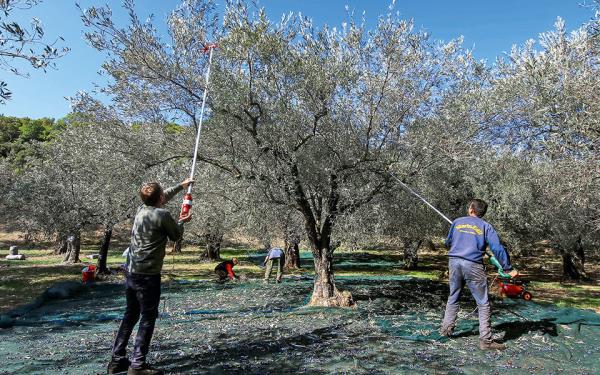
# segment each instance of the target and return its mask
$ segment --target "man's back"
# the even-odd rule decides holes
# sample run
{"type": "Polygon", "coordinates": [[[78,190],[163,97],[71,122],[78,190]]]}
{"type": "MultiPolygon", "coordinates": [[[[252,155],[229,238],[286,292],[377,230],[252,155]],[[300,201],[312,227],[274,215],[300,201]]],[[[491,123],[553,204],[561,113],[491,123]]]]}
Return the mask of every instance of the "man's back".
{"type": "Polygon", "coordinates": [[[128,271],[133,273],[148,274],[159,274],[162,268],[164,259],[167,240],[177,241],[182,236],[182,229],[175,221],[167,210],[151,206],[142,205],[139,209],[137,213],[133,224],[130,251],[130,257],[128,271]]]}
{"type": "Polygon", "coordinates": [[[483,255],[488,245],[496,257],[505,268],[510,268],[510,262],[508,254],[501,244],[498,235],[492,226],[484,220],[475,216],[466,216],[455,219],[450,229],[446,243],[446,247],[450,248],[448,256],[461,258],[478,263],[483,263],[483,255]]]}
{"type": "Polygon", "coordinates": [[[447,242],[451,241],[449,255],[452,256],[463,258],[477,262],[481,262],[486,245],[485,236],[485,229],[488,224],[481,218],[469,216],[465,216],[456,219],[453,223],[447,242]]]}
{"type": "Polygon", "coordinates": [[[282,249],[278,247],[274,247],[270,249],[268,254],[268,258],[271,259],[281,258],[283,255],[284,254],[282,249]]]}
{"type": "Polygon", "coordinates": [[[228,271],[233,268],[234,264],[232,260],[228,260],[220,263],[215,267],[215,270],[219,270],[228,271]]]}

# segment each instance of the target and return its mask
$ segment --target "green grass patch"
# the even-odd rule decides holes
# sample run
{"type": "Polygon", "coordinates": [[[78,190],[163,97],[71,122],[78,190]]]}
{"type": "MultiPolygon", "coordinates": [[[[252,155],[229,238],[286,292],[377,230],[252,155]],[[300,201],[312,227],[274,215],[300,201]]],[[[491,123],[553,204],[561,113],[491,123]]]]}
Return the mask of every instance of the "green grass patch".
{"type": "Polygon", "coordinates": [[[600,286],[596,285],[572,284],[565,284],[558,282],[550,282],[536,281],[530,283],[528,289],[534,294],[534,298],[538,300],[550,302],[562,307],[571,307],[597,310],[600,310],[600,286]]]}
{"type": "Polygon", "coordinates": [[[598,311],[600,307],[600,297],[587,297],[581,296],[577,297],[576,296],[572,297],[563,297],[552,302],[561,307],[571,307],[585,309],[590,309],[598,311]]]}
{"type": "MultiPolygon", "coordinates": [[[[99,247],[87,244],[82,247],[81,258],[82,262],[74,265],[62,265],[63,255],[54,255],[50,248],[23,249],[19,252],[29,257],[24,261],[8,261],[0,258],[0,313],[33,300],[47,288],[57,282],[70,280],[75,281],[81,280],[81,270],[88,263],[95,264],[97,260],[87,259],[86,255],[97,254],[99,247]]],[[[334,254],[334,275],[355,277],[366,276],[406,276],[430,280],[440,280],[447,269],[447,257],[436,254],[428,254],[423,257],[418,270],[403,270],[402,265],[402,253],[390,250],[371,249],[364,251],[339,250],[334,254]]],[[[536,281],[530,283],[528,289],[534,294],[534,300],[552,303],[565,307],[589,308],[600,312],[600,285],[566,284],[553,281],[536,281]]],[[[167,282],[178,279],[203,280],[215,279],[214,268],[218,262],[207,262],[199,259],[203,249],[189,246],[184,248],[182,253],[166,255],[163,268],[163,280],[167,282]]],[[[255,249],[240,247],[226,247],[221,250],[222,260],[238,257],[241,263],[235,268],[235,273],[251,278],[262,278],[265,269],[259,266],[263,255],[255,249]]],[[[286,275],[303,275],[312,276],[314,272],[311,252],[303,248],[301,252],[301,269],[285,270],[286,275]]],[[[115,269],[125,262],[122,245],[117,245],[109,251],[107,263],[110,268],[115,269]]]]}

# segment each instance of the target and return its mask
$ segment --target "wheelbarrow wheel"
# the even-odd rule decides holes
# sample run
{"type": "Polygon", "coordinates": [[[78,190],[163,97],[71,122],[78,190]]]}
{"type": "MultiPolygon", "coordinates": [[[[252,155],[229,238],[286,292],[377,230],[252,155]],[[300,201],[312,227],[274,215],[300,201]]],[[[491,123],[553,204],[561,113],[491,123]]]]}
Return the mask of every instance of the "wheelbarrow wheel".
{"type": "Polygon", "coordinates": [[[532,298],[532,294],[528,292],[524,292],[522,298],[527,301],[530,301],[532,298]]]}

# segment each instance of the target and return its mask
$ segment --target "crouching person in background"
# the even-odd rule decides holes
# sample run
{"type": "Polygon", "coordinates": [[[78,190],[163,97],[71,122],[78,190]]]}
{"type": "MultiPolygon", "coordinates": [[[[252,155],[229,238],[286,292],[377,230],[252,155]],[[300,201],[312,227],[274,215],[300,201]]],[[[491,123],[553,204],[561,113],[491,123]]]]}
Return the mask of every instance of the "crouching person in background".
{"type": "Polygon", "coordinates": [[[215,268],[215,272],[218,277],[218,282],[225,282],[229,280],[232,281],[239,279],[239,278],[233,271],[233,267],[238,264],[238,259],[234,257],[230,260],[225,261],[218,264],[215,268]]]}
{"type": "Polygon", "coordinates": [[[156,182],[146,183],[140,188],[140,196],[143,203],[139,208],[135,217],[131,233],[131,240],[128,256],[126,276],[126,309],[115,340],[112,352],[112,358],[108,366],[108,374],[115,374],[127,371],[128,374],[163,374],[163,371],[150,367],[146,362],[146,357],[148,353],[160,302],[161,286],[161,271],[164,259],[167,240],[176,241],[183,236],[183,223],[191,221],[191,214],[181,218],[177,222],[163,206],[179,192],[188,187],[192,180],[188,179],[180,184],[165,190],[156,182]],[[127,357],[126,348],[134,326],[140,320],[131,361],[127,357]]]}

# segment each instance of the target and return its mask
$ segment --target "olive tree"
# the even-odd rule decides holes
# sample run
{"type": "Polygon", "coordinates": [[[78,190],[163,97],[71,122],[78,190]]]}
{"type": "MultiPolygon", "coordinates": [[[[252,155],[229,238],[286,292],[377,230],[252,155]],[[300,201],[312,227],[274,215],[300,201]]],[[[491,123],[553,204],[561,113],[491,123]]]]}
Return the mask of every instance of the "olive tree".
{"type": "Polygon", "coordinates": [[[66,253],[64,262],[79,262],[80,236],[82,229],[90,224],[93,215],[87,203],[80,179],[67,163],[60,163],[59,159],[51,159],[59,156],[58,150],[47,150],[43,153],[45,160],[39,160],[18,177],[8,192],[9,210],[15,213],[12,220],[29,233],[41,233],[48,236],[56,236],[58,243],[56,253],[66,253]],[[22,209],[27,206],[27,210],[22,209]]]}
{"type": "Polygon", "coordinates": [[[186,234],[195,237],[206,246],[200,255],[201,260],[214,261],[221,260],[220,251],[225,234],[233,236],[242,225],[247,211],[241,202],[245,194],[244,186],[240,186],[238,181],[219,170],[202,166],[195,176],[193,213],[194,219],[186,225],[186,234]]]}
{"type": "Polygon", "coordinates": [[[545,238],[551,241],[560,252],[564,265],[565,277],[578,279],[584,276],[582,257],[584,244],[597,243],[598,225],[600,214],[596,192],[599,186],[600,176],[599,152],[600,142],[600,102],[597,94],[600,89],[599,62],[600,52],[598,38],[592,32],[593,28],[588,24],[570,33],[566,32],[564,22],[558,19],[555,31],[540,34],[539,51],[533,40],[520,47],[514,47],[509,56],[498,61],[495,71],[495,78],[489,92],[491,110],[497,115],[489,124],[490,133],[503,140],[508,149],[519,157],[530,160],[534,172],[523,174],[522,179],[537,178],[540,200],[535,204],[527,207],[535,216],[546,219],[539,228],[545,238]]]}
{"type": "Polygon", "coordinates": [[[456,88],[475,64],[456,42],[437,46],[423,33],[414,31],[410,22],[400,20],[391,14],[380,19],[377,28],[368,32],[363,26],[352,22],[342,31],[327,28],[315,29],[309,21],[298,18],[284,19],[280,24],[272,25],[261,11],[253,18],[242,4],[230,9],[225,19],[226,32],[221,42],[224,63],[217,67],[216,96],[212,107],[215,121],[221,125],[209,129],[219,147],[211,149],[206,161],[248,180],[264,192],[271,201],[291,206],[302,214],[307,236],[314,257],[316,277],[311,305],[343,304],[344,300],[335,287],[332,269],[334,247],[332,239],[336,223],[394,188],[394,181],[389,172],[392,166],[410,157],[414,137],[425,136],[435,123],[427,119],[435,115],[442,99],[456,88]],[[236,147],[225,147],[233,137],[236,147]]]}
{"type": "Polygon", "coordinates": [[[57,252],[66,252],[65,262],[78,262],[81,232],[85,229],[103,228],[104,233],[100,246],[99,271],[105,272],[108,249],[114,225],[132,216],[140,202],[136,194],[142,182],[149,179],[156,179],[158,169],[168,176],[168,163],[180,159],[178,155],[169,154],[169,146],[177,136],[164,126],[122,123],[114,111],[89,97],[84,96],[74,99],[75,113],[70,116],[65,126],[51,142],[36,145],[40,150],[23,173],[15,177],[8,190],[8,211],[13,213],[13,219],[23,230],[41,233],[58,239],[57,252]]]}
{"type": "Polygon", "coordinates": [[[555,159],[576,158],[597,162],[600,139],[598,114],[600,110],[597,94],[600,84],[598,76],[600,50],[597,38],[591,35],[585,25],[569,34],[565,31],[565,23],[560,18],[556,24],[556,30],[541,34],[539,44],[542,50],[536,50],[536,42],[531,40],[521,47],[515,47],[507,58],[498,60],[494,89],[490,92],[496,99],[499,104],[496,108],[499,115],[494,127],[496,134],[506,136],[508,143],[529,151],[541,153],[555,159]]]}
{"type": "Polygon", "coordinates": [[[305,234],[314,258],[315,276],[311,305],[340,306],[353,304],[350,293],[340,293],[335,285],[332,267],[334,249],[332,237],[336,223],[394,187],[389,168],[404,157],[412,133],[426,135],[441,100],[476,69],[472,57],[463,52],[458,41],[443,44],[430,40],[426,33],[414,30],[412,23],[392,14],[381,17],[373,31],[350,18],[340,29],[327,27],[318,28],[301,16],[285,16],[277,23],[271,22],[262,8],[253,12],[242,1],[228,3],[221,27],[217,25],[214,4],[209,1],[185,1],[168,18],[169,41],[163,41],[152,22],[140,23],[130,1],[125,4],[130,16],[130,24],[123,29],[114,24],[111,11],[106,8],[91,8],[83,12],[84,23],[91,28],[87,38],[93,46],[110,54],[103,67],[114,80],[107,88],[119,109],[132,118],[180,118],[191,127],[197,127],[201,95],[203,88],[201,73],[207,67],[202,42],[209,39],[219,42],[219,50],[215,57],[210,89],[210,120],[205,128],[199,159],[245,183],[265,201],[295,210],[302,216],[305,234]]]}

